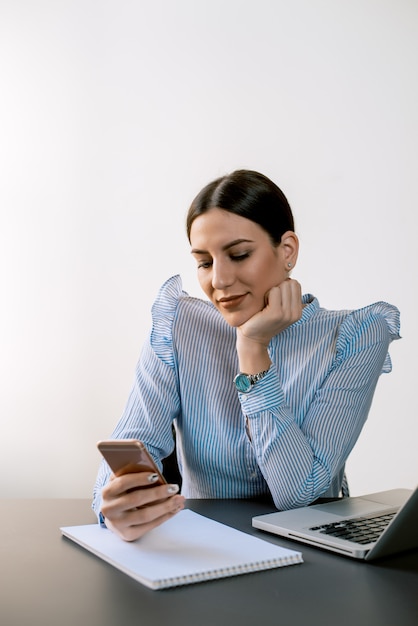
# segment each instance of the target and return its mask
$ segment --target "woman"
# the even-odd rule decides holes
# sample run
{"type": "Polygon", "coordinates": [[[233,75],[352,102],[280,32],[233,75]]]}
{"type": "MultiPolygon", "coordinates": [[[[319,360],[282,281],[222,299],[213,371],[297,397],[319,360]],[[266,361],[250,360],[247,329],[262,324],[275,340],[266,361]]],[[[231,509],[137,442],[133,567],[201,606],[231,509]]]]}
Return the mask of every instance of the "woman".
{"type": "Polygon", "coordinates": [[[187,215],[187,231],[201,286],[209,301],[192,298],[182,291],[179,277],[172,277],[161,289],[152,310],[153,324],[149,340],[144,346],[137,368],[135,383],[123,415],[112,437],[141,439],[158,463],[172,452],[174,445],[172,430],[174,424],[179,465],[182,476],[182,496],[177,485],[151,486],[156,477],[151,473],[129,474],[115,478],[103,462],[95,488],[94,508],[112,530],[127,540],[134,540],[184,507],[184,498],[248,498],[270,494],[278,510],[304,506],[322,496],[338,496],[343,488],[345,463],[366,420],[380,373],[392,370],[387,346],[399,336],[399,311],[383,301],[356,311],[330,311],[320,308],[318,300],[309,294],[302,296],[300,284],[289,276],[297,261],[299,245],[289,204],[280,189],[266,177],[254,171],[240,170],[207,184],[194,200],[187,215]]]}

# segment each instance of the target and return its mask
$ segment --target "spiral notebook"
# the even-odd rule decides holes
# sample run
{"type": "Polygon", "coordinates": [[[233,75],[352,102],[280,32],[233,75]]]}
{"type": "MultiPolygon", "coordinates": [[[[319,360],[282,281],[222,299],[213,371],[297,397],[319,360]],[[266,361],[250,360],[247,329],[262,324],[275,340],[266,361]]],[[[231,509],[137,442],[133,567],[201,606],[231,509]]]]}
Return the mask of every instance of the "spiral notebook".
{"type": "Polygon", "coordinates": [[[302,553],[279,546],[225,525],[186,509],[135,542],[125,542],[109,530],[102,528],[97,524],[65,527],[60,528],[63,535],[151,589],[160,589],[286,566],[303,562],[302,553]]]}

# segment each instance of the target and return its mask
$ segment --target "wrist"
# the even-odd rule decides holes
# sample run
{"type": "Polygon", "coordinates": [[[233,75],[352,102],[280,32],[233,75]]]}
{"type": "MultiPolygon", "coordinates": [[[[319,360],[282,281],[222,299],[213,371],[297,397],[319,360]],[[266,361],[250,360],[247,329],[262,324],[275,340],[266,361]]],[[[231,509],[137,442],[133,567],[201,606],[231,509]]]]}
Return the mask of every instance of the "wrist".
{"type": "Polygon", "coordinates": [[[256,374],[262,371],[268,370],[271,364],[271,360],[268,351],[267,346],[263,344],[243,336],[238,333],[236,347],[240,371],[250,374],[256,374]]]}

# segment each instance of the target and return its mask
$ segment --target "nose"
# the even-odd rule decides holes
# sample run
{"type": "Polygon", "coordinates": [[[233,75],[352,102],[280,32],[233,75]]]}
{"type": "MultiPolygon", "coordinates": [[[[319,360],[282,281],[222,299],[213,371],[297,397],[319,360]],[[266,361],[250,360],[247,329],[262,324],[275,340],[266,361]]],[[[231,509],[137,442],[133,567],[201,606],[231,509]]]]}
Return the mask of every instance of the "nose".
{"type": "Polygon", "coordinates": [[[226,288],[233,284],[235,277],[234,271],[230,264],[224,261],[213,261],[212,272],[212,287],[215,289],[221,290],[226,288]]]}

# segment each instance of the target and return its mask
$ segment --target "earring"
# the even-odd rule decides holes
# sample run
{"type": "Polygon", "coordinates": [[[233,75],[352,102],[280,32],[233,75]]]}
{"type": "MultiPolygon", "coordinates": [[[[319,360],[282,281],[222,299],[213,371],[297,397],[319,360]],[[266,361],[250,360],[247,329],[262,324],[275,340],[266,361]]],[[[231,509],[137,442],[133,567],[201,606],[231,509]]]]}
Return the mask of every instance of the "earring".
{"type": "Polygon", "coordinates": [[[293,266],[291,265],[293,264],[289,263],[287,265],[289,269],[293,266]]]}

